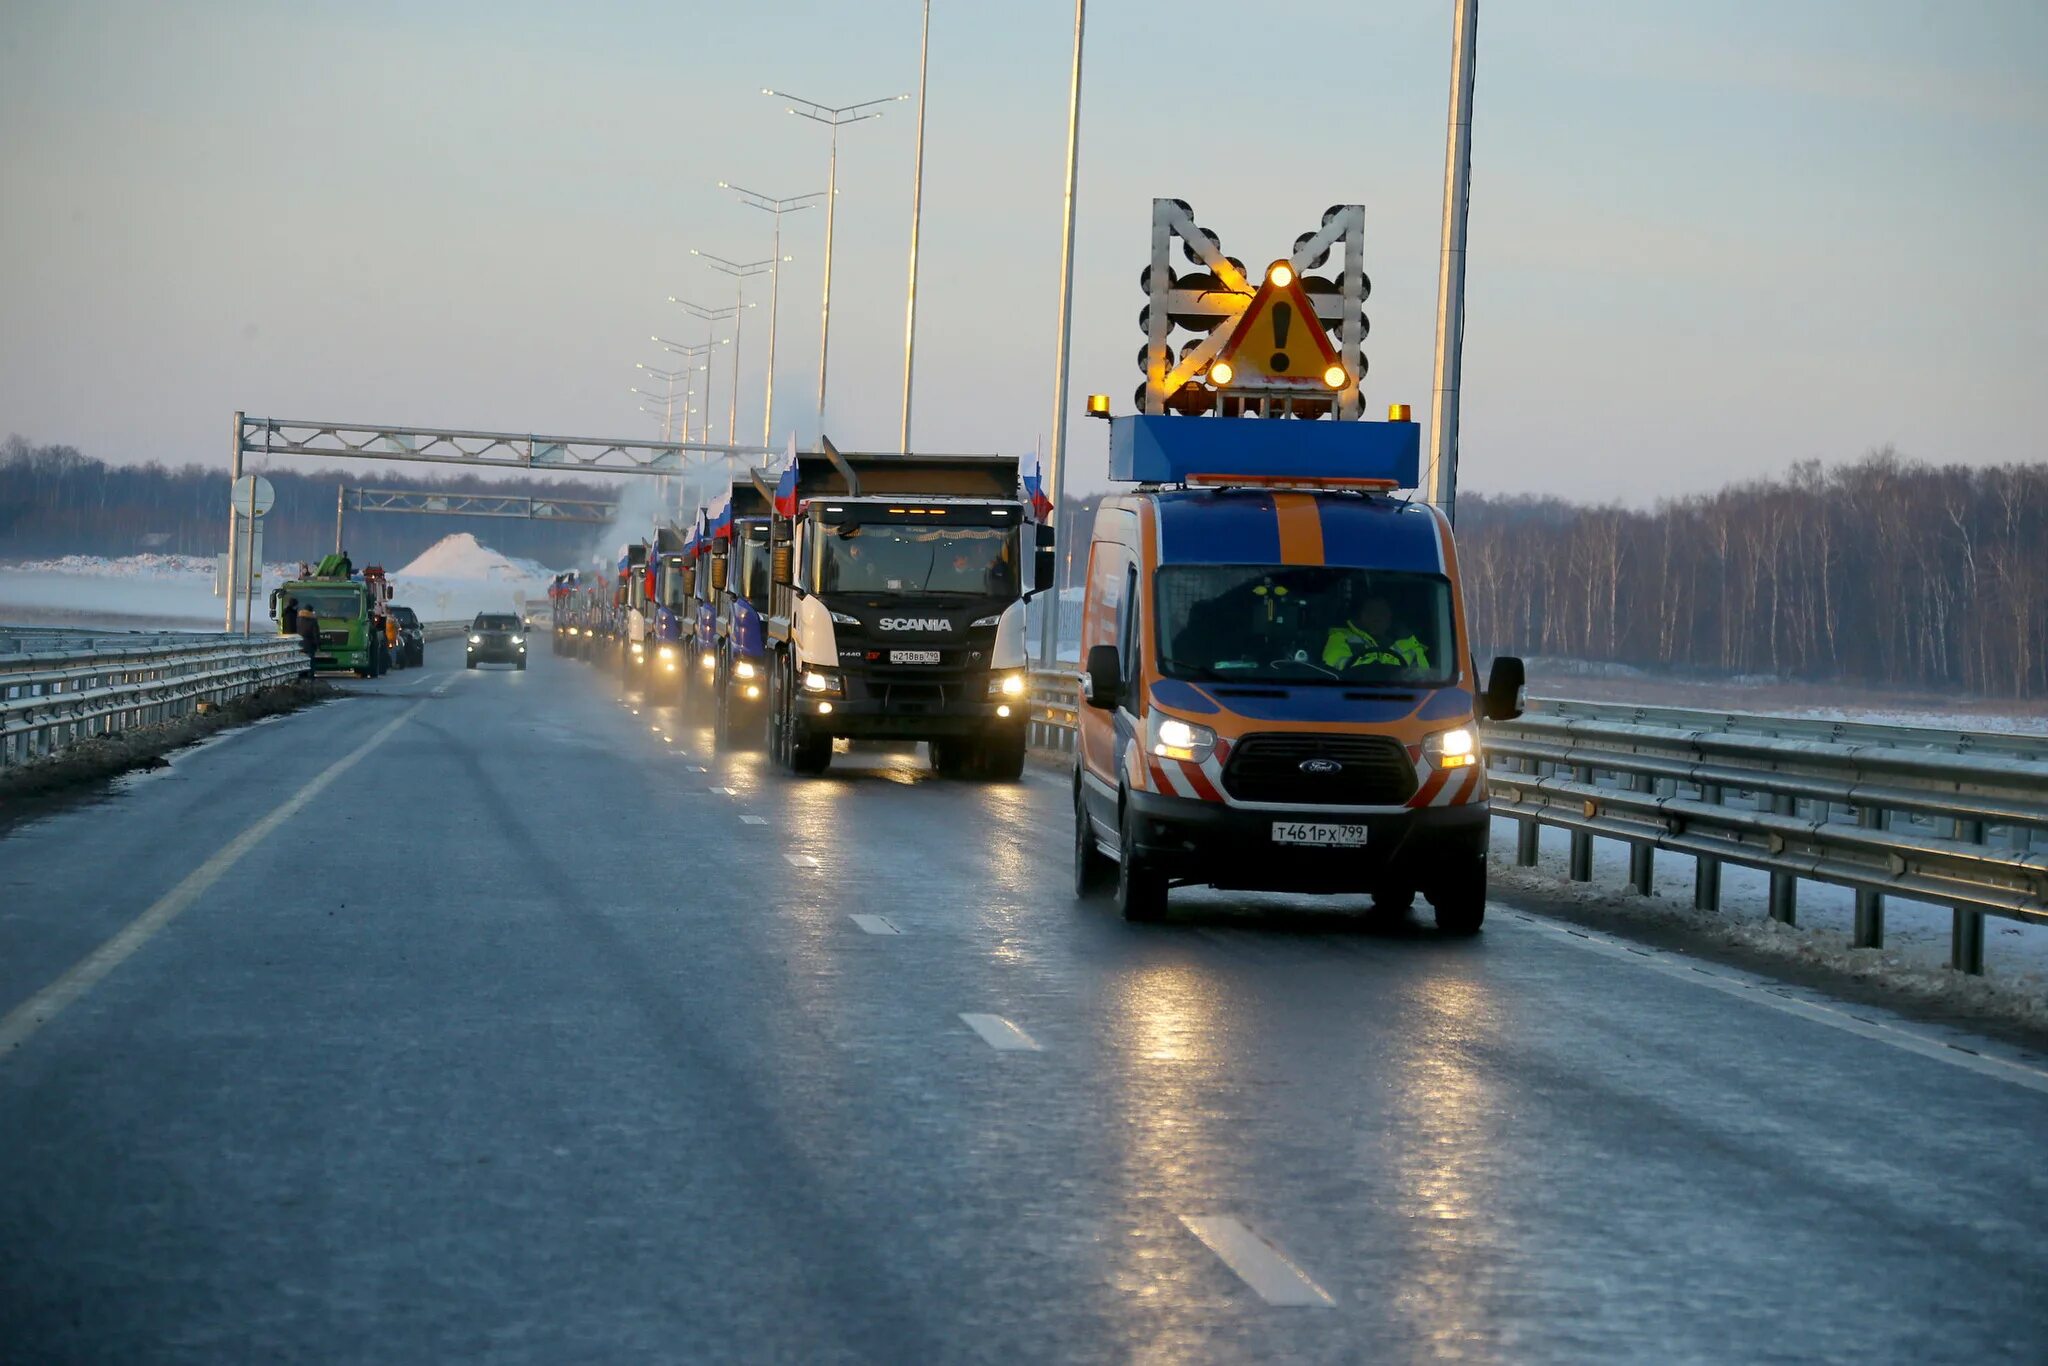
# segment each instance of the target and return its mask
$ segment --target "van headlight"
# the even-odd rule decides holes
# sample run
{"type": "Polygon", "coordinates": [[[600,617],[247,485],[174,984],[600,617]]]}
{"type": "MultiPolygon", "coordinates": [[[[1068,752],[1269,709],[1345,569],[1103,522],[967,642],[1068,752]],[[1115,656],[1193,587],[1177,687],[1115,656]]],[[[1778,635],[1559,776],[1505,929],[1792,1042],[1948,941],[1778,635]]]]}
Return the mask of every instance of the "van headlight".
{"type": "Polygon", "coordinates": [[[988,686],[988,697],[1020,698],[1024,696],[1028,688],[1028,677],[1024,670],[991,673],[988,686]]]}
{"type": "Polygon", "coordinates": [[[816,669],[807,669],[802,678],[802,688],[806,693],[822,696],[836,696],[843,694],[843,683],[836,671],[816,669]]]}
{"type": "Polygon", "coordinates": [[[1212,756],[1217,736],[1211,728],[1166,715],[1155,710],[1148,713],[1147,726],[1147,749],[1155,755],[1176,760],[1199,763],[1212,756]]]}
{"type": "Polygon", "coordinates": [[[1423,745],[1424,752],[1436,768],[1447,770],[1475,765],[1479,760],[1477,735],[1471,727],[1459,727],[1433,734],[1425,738],[1423,745]]]}
{"type": "Polygon", "coordinates": [[[755,678],[757,670],[753,664],[744,660],[736,662],[734,666],[734,675],[738,678],[744,680],[755,678]]]}

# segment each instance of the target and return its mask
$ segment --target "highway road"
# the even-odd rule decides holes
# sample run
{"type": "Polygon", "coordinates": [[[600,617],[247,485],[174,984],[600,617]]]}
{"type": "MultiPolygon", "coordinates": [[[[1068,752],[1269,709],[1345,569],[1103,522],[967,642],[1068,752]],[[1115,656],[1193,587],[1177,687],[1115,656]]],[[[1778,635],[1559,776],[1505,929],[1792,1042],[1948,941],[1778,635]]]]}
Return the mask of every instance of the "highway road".
{"type": "Polygon", "coordinates": [[[2038,1361],[2048,1354],[2048,1076],[1908,1025],[1599,938],[1496,902],[1477,940],[1370,922],[1355,905],[1212,894],[1179,900],[1168,924],[1136,927],[1069,895],[1070,800],[1055,768],[1008,787],[937,780],[913,754],[842,754],[826,779],[788,780],[592,667],[550,657],[544,640],[527,673],[460,668],[459,642],[432,646],[428,668],[346,686],[347,698],[224,737],[0,836],[0,1350],[9,1361],[1515,1361],[2038,1361]]]}

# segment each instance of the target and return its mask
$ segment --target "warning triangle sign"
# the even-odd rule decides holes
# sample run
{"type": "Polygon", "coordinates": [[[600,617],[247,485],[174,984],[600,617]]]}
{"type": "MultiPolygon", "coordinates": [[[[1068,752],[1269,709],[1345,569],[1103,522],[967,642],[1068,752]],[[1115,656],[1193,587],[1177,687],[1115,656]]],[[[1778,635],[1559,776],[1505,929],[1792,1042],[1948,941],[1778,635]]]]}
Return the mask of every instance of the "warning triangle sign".
{"type": "Polygon", "coordinates": [[[1313,305],[1292,268],[1285,262],[1275,262],[1245,309],[1234,331],[1209,366],[1213,378],[1221,366],[1228,366],[1226,387],[1325,387],[1324,374],[1329,367],[1341,363],[1325,328],[1317,318],[1313,305]]]}

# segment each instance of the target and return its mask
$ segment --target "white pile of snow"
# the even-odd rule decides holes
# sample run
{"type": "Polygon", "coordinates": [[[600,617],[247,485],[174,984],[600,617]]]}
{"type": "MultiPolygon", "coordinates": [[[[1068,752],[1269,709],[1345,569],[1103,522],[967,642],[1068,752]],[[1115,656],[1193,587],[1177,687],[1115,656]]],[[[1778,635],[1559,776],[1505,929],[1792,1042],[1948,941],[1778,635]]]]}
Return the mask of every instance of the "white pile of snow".
{"type": "MultiPolygon", "coordinates": [[[[210,586],[216,563],[212,556],[152,553],[117,557],[72,554],[50,559],[20,561],[0,566],[0,572],[172,581],[194,577],[203,578],[210,586]]],[[[296,563],[274,562],[265,565],[266,577],[281,578],[297,571],[296,563]]]]}
{"type": "Polygon", "coordinates": [[[445,537],[404,567],[390,573],[393,578],[503,582],[548,581],[554,572],[535,561],[509,557],[482,544],[470,533],[457,533],[445,537]]]}
{"type": "Polygon", "coordinates": [[[409,606],[424,620],[462,620],[481,612],[526,611],[531,606],[544,606],[553,571],[536,561],[510,557],[483,544],[468,532],[446,536],[403,568],[389,572],[396,602],[409,606]]]}

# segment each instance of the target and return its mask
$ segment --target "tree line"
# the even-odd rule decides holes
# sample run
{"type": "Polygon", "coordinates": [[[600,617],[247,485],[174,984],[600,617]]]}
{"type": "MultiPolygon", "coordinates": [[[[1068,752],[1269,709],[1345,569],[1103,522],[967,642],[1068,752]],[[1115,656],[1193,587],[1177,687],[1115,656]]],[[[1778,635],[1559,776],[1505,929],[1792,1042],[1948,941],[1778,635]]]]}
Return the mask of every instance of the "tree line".
{"type": "Polygon", "coordinates": [[[1583,505],[1545,497],[1460,496],[1458,539],[1475,651],[1483,659],[1494,653],[1543,655],[1676,669],[1953,690],[1981,696],[2048,697],[2048,463],[1974,467],[1917,464],[1887,448],[1847,465],[1797,464],[1783,477],[1752,480],[1709,494],[1666,500],[1648,510],[1583,505]]]}
{"type": "MultiPolygon", "coordinates": [[[[74,553],[116,556],[148,552],[211,556],[226,548],[228,481],[219,466],[109,465],[66,445],[37,445],[15,435],[0,446],[0,559],[40,558],[74,553]]],[[[262,470],[275,491],[275,505],[264,518],[264,558],[274,561],[315,559],[333,547],[338,484],[421,491],[610,500],[620,492],[611,483],[545,479],[502,484],[460,470],[444,476],[360,475],[324,468],[262,470]]],[[[356,563],[401,567],[447,534],[466,531],[503,553],[556,566],[574,566],[586,560],[602,529],[596,525],[438,514],[351,513],[345,519],[345,543],[356,563]]]]}

